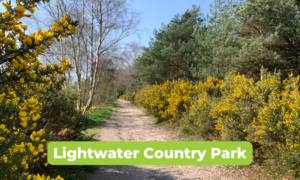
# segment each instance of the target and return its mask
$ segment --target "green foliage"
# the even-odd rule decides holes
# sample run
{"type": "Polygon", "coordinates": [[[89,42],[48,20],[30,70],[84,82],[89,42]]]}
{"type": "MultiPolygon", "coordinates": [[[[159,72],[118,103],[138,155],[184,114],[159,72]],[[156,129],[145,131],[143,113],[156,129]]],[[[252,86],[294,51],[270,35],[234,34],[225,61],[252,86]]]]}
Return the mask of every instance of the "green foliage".
{"type": "Polygon", "coordinates": [[[145,81],[151,84],[162,83],[167,80],[177,79],[191,79],[191,74],[189,68],[193,64],[194,60],[193,56],[193,52],[196,47],[196,43],[195,39],[192,35],[195,28],[198,29],[203,21],[202,16],[200,12],[200,7],[193,6],[193,9],[187,11],[181,15],[177,15],[172,19],[168,25],[163,25],[159,31],[154,31],[155,38],[150,43],[150,48],[144,48],[144,52],[142,56],[138,59],[139,71],[139,76],[143,82],[145,81]]]}
{"type": "MultiPolygon", "coordinates": [[[[116,86],[114,82],[114,77],[110,75],[105,72],[101,72],[104,73],[98,76],[100,77],[97,77],[95,95],[94,94],[93,104],[99,106],[103,106],[109,104],[110,104],[110,102],[116,99],[118,93],[120,93],[120,90],[117,89],[117,93],[116,91],[115,92],[116,86]]],[[[84,90],[81,91],[82,103],[82,104],[86,104],[88,100],[89,95],[89,91],[85,88],[89,87],[88,84],[90,83],[89,80],[84,80],[86,81],[81,82],[84,90]]]]}
{"type": "Polygon", "coordinates": [[[117,98],[121,98],[119,97],[123,95],[126,93],[126,86],[123,84],[119,84],[121,85],[117,86],[117,91],[116,89],[117,93],[117,98]]]}
{"type": "Polygon", "coordinates": [[[56,93],[50,94],[45,103],[41,115],[42,113],[41,123],[36,128],[46,127],[44,129],[49,132],[52,131],[53,133],[53,140],[68,140],[66,141],[75,140],[81,140],[85,137],[81,133],[82,130],[85,129],[84,125],[88,122],[88,118],[76,110],[76,105],[77,95],[75,90],[64,87],[62,90],[56,93]]]}
{"type": "Polygon", "coordinates": [[[215,3],[210,6],[211,17],[207,17],[205,22],[205,26],[194,30],[194,34],[197,44],[194,53],[195,64],[191,67],[191,71],[194,79],[204,81],[210,76],[216,77],[222,79],[227,72],[234,70],[236,63],[235,57],[239,47],[237,43],[237,39],[234,34],[233,30],[237,22],[237,20],[233,18],[234,14],[234,2],[230,0],[215,0],[215,3]]]}
{"type": "Polygon", "coordinates": [[[111,101],[109,104],[104,106],[99,109],[89,113],[88,121],[85,124],[86,129],[83,131],[82,132],[84,135],[94,139],[97,139],[98,135],[99,125],[104,122],[111,116],[112,110],[112,109],[117,107],[117,105],[115,101],[111,101]]]}
{"type": "Polygon", "coordinates": [[[150,45],[139,59],[139,76],[141,80],[150,84],[163,84],[166,80],[179,79],[189,79],[195,81],[205,81],[207,77],[212,76],[222,79],[231,71],[235,70],[249,78],[253,78],[256,81],[263,79],[260,69],[266,69],[269,73],[280,70],[282,78],[287,78],[291,72],[295,75],[300,74],[299,58],[300,56],[298,48],[300,40],[299,31],[300,33],[299,6],[298,1],[292,0],[283,1],[279,0],[215,0],[211,7],[211,15],[204,18],[200,14],[199,9],[195,7],[191,10],[186,11],[182,16],[176,15],[168,25],[163,25],[159,31],[154,31],[154,39],[151,39],[150,45]]]}

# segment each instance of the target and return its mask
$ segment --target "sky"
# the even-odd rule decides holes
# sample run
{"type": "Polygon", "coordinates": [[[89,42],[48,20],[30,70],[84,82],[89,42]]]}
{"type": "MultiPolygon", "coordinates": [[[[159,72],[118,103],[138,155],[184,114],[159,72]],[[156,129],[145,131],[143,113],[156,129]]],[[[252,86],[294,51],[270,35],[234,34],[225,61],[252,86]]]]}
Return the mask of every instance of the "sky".
{"type": "Polygon", "coordinates": [[[138,28],[145,29],[140,36],[140,38],[136,36],[131,36],[126,38],[121,42],[126,43],[133,41],[139,42],[143,46],[147,47],[151,37],[153,37],[153,33],[154,29],[160,29],[162,23],[168,24],[173,17],[177,14],[182,14],[188,9],[192,9],[192,4],[200,6],[201,12],[205,15],[210,12],[210,4],[214,0],[132,0],[132,8],[137,11],[141,11],[142,22],[138,28]]]}
{"type": "MultiPolygon", "coordinates": [[[[139,36],[133,35],[126,38],[121,41],[123,44],[132,42],[133,41],[140,43],[143,46],[147,47],[151,37],[153,36],[154,29],[160,29],[162,23],[168,24],[173,17],[177,14],[182,14],[188,9],[192,9],[192,5],[200,6],[201,12],[205,15],[210,12],[209,8],[210,3],[214,0],[131,0],[133,10],[141,12],[141,17],[142,21],[138,28],[144,29],[142,33],[139,36]]],[[[0,6],[0,12],[3,12],[5,10],[2,4],[0,6]]],[[[15,0],[12,0],[12,4],[15,4],[15,0]]]]}

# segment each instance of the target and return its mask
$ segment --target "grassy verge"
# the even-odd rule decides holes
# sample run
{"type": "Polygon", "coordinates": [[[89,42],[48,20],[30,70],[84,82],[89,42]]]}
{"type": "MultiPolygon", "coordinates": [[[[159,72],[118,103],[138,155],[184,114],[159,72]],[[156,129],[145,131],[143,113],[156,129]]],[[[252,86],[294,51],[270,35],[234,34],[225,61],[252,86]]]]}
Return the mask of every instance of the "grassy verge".
{"type": "MultiPolygon", "coordinates": [[[[98,167],[92,165],[72,166],[53,166],[49,165],[47,168],[46,172],[45,172],[47,176],[53,177],[57,177],[59,175],[65,179],[63,180],[88,180],[89,173],[94,172],[97,168],[98,167]]],[[[89,120],[87,125],[86,123],[86,128],[87,129],[82,132],[86,138],[88,140],[95,140],[99,137],[98,135],[99,125],[107,120],[108,120],[111,115],[112,111],[112,109],[117,107],[117,103],[116,100],[98,110],[92,111],[89,115],[89,120]]]]}
{"type": "Polygon", "coordinates": [[[105,106],[104,106],[99,110],[94,111],[89,114],[89,122],[86,126],[86,130],[82,133],[84,134],[91,137],[95,140],[99,137],[98,133],[99,127],[99,125],[107,120],[111,116],[112,110],[112,109],[117,107],[117,105],[116,100],[111,103],[105,106]]]}

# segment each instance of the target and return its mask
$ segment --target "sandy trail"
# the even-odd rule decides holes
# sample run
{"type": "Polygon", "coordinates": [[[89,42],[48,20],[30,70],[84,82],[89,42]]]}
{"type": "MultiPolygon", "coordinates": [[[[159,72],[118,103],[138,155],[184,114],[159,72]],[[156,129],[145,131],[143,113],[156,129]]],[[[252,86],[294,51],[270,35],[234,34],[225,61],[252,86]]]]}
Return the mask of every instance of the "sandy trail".
{"type": "MultiPolygon", "coordinates": [[[[118,100],[118,108],[117,112],[114,111],[110,119],[105,122],[100,128],[100,141],[180,141],[177,133],[163,126],[155,124],[155,120],[148,116],[129,102],[122,100],[118,100]]],[[[220,172],[220,167],[214,166],[178,165],[171,166],[161,165],[139,165],[135,166],[99,166],[95,173],[91,177],[92,180],[162,180],[194,180],[237,179],[246,179],[241,177],[230,175],[228,173],[220,172]]]]}

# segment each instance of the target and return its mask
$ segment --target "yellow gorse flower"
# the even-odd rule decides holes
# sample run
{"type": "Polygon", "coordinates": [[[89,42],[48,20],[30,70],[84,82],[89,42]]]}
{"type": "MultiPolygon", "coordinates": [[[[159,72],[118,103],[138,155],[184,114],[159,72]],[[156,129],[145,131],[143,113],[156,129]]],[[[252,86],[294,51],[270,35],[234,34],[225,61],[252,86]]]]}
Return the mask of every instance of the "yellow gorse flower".
{"type": "MultiPolygon", "coordinates": [[[[53,23],[51,29],[38,31],[29,34],[25,31],[29,28],[22,24],[22,19],[31,16],[25,13],[34,13],[37,5],[40,1],[32,1],[16,0],[17,7],[13,7],[7,2],[1,2],[6,10],[0,14],[1,21],[0,28],[0,47],[3,61],[1,63],[1,71],[6,72],[0,74],[0,79],[5,79],[6,84],[1,84],[0,93],[0,105],[1,109],[0,128],[0,146],[9,150],[0,152],[0,164],[5,162],[6,171],[0,174],[0,179],[23,179],[24,172],[31,172],[27,170],[32,168],[33,162],[45,162],[47,154],[45,154],[46,147],[50,141],[49,136],[49,132],[46,132],[40,125],[43,114],[43,101],[46,101],[47,96],[46,92],[53,92],[57,89],[49,87],[54,83],[59,88],[60,84],[57,76],[62,75],[71,68],[68,60],[62,61],[61,65],[51,65],[46,67],[38,60],[38,56],[44,53],[46,47],[48,47],[56,40],[60,40],[59,38],[67,37],[75,32],[76,28],[74,23],[69,16],[65,16],[59,21],[53,23]]],[[[28,175],[26,179],[51,179],[47,177],[38,174],[36,175],[28,175]]],[[[59,175],[56,180],[63,179],[59,175]]]]}
{"type": "Polygon", "coordinates": [[[266,159],[272,159],[276,158],[287,169],[287,172],[299,171],[298,158],[300,154],[300,137],[299,124],[300,118],[299,114],[300,110],[300,106],[299,77],[293,77],[291,74],[288,79],[281,81],[278,75],[265,74],[262,81],[257,82],[242,75],[237,75],[234,73],[229,73],[223,81],[213,77],[208,77],[206,82],[200,83],[194,85],[190,82],[181,80],[175,81],[167,81],[161,85],[148,86],[141,89],[136,93],[128,93],[119,97],[122,99],[132,101],[138,106],[143,107],[155,116],[163,120],[168,120],[171,124],[175,121],[179,122],[183,131],[190,134],[196,134],[207,140],[238,141],[249,141],[258,145],[261,152],[259,156],[266,159]]]}

